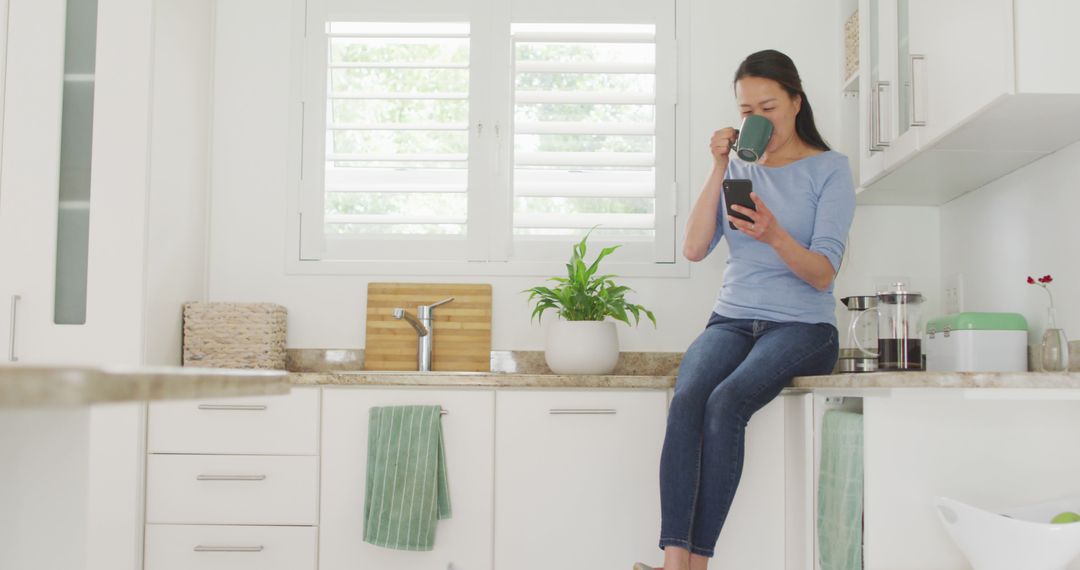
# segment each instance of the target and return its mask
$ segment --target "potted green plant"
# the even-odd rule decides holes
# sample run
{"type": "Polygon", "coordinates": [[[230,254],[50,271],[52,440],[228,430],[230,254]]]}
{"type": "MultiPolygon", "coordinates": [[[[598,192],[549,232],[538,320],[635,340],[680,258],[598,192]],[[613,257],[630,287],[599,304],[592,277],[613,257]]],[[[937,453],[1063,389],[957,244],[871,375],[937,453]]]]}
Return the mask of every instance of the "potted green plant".
{"type": "Polygon", "coordinates": [[[597,274],[600,261],[620,247],[619,245],[603,248],[594,261],[587,265],[585,259],[590,230],[581,241],[573,246],[566,277],[552,277],[547,280],[557,283],[552,287],[538,286],[522,291],[529,293],[529,302],[534,303],[532,317],[540,321],[546,310],[554,309],[559,317],[558,321],[549,321],[545,337],[545,359],[551,371],[561,374],[606,374],[613,371],[618,359],[619,351],[615,320],[630,324],[630,315],[638,325],[643,314],[656,326],[655,314],[640,305],[628,302],[624,296],[631,288],[614,283],[615,275],[597,274]]]}

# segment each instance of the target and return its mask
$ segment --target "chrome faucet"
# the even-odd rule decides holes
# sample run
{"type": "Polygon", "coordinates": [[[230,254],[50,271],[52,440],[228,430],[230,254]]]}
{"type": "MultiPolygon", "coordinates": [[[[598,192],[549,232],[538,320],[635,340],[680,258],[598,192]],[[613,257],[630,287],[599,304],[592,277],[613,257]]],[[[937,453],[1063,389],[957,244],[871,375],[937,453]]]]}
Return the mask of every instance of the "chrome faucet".
{"type": "Polygon", "coordinates": [[[415,329],[418,335],[418,371],[430,371],[432,358],[433,334],[431,319],[433,309],[454,300],[454,296],[429,305],[421,305],[417,307],[418,318],[409,313],[403,308],[393,308],[393,315],[395,319],[404,319],[415,329]]]}

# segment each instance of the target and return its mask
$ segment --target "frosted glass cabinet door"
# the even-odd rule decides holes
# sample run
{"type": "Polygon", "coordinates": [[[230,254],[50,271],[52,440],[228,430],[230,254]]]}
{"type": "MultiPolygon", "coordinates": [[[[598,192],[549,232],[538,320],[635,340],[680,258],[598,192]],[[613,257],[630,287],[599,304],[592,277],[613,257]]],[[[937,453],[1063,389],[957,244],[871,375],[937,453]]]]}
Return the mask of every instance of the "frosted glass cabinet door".
{"type": "Polygon", "coordinates": [[[884,166],[883,152],[887,146],[881,144],[883,127],[887,127],[887,101],[888,79],[882,69],[882,28],[887,26],[887,22],[882,22],[883,13],[887,14],[882,5],[882,0],[859,0],[859,48],[860,72],[859,97],[860,109],[859,114],[860,136],[858,157],[859,163],[860,182],[864,187],[883,174],[884,166]]]}

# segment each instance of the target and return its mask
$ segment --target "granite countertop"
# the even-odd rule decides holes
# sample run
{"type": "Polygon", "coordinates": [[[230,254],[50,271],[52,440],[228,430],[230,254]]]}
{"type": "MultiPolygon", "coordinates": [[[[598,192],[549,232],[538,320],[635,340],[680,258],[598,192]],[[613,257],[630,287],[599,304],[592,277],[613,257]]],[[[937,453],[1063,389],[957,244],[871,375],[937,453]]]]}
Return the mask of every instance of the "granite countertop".
{"type": "MultiPolygon", "coordinates": [[[[503,388],[603,388],[667,390],[673,388],[682,352],[622,352],[613,375],[558,375],[548,369],[542,351],[492,351],[491,372],[363,371],[363,349],[288,349],[289,378],[294,385],[365,386],[449,386],[503,388]]],[[[1080,369],[1069,373],[1012,372],[885,372],[802,377],[795,378],[787,391],[826,390],[875,390],[944,388],[961,389],[1003,388],[1008,389],[1080,389],[1080,369]]],[[[1080,343],[1070,346],[1078,352],[1076,362],[1080,362],[1080,343]]]]}
{"type": "Polygon", "coordinates": [[[282,394],[288,393],[293,385],[289,375],[283,371],[166,367],[106,368],[68,366],[0,365],[0,408],[57,407],[83,406],[97,403],[282,394]]]}
{"type": "Polygon", "coordinates": [[[402,372],[362,371],[351,372],[337,371],[333,372],[309,372],[288,374],[294,385],[345,385],[368,386],[436,386],[519,388],[610,388],[667,390],[674,385],[674,376],[628,375],[561,375],[555,374],[483,372],[426,372],[406,371],[402,372]]]}
{"type": "MultiPolygon", "coordinates": [[[[459,372],[376,372],[366,371],[348,372],[327,372],[289,373],[294,385],[408,386],[442,386],[516,388],[607,388],[668,390],[674,386],[675,375],[579,375],[459,372]]],[[[996,372],[880,372],[873,373],[796,377],[789,389],[799,390],[832,389],[980,388],[1037,389],[1080,389],[1080,373],[996,372]]]]}
{"type": "Polygon", "coordinates": [[[1080,389],[1080,373],[1006,372],[874,372],[874,373],[842,374],[800,377],[795,378],[791,388],[802,389],[871,389],[875,388],[894,389],[917,388],[966,389],[1080,389]]]}

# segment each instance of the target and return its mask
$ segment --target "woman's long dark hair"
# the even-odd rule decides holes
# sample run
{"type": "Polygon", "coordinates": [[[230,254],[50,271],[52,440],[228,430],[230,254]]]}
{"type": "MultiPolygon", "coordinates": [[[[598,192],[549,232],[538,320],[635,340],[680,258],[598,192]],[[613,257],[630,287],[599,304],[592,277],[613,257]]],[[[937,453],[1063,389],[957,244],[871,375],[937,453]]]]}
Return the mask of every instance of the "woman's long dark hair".
{"type": "Polygon", "coordinates": [[[774,80],[792,97],[799,95],[801,99],[801,106],[795,120],[796,133],[806,144],[827,152],[830,148],[816,128],[810,103],[802,87],[801,79],[791,58],[777,50],[764,50],[749,55],[739,66],[735,74],[733,84],[745,77],[757,77],[774,80]]]}

